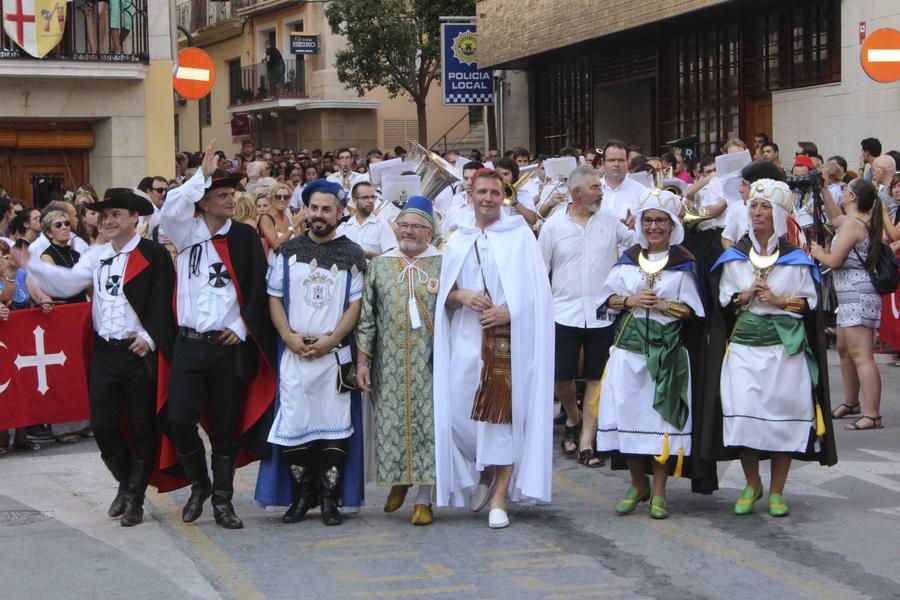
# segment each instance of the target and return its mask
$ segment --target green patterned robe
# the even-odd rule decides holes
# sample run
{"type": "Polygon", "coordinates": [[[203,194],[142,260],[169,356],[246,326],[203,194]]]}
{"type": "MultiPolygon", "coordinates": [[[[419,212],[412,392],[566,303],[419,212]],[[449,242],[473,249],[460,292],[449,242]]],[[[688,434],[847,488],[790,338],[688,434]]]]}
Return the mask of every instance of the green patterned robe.
{"type": "Polygon", "coordinates": [[[375,444],[377,459],[377,483],[381,486],[435,484],[434,429],[432,362],[435,307],[442,257],[436,256],[418,259],[416,266],[427,274],[428,282],[421,282],[417,272],[413,271],[414,290],[421,326],[412,330],[409,314],[409,279],[398,280],[407,264],[403,257],[383,255],[372,260],[367,270],[361,315],[356,330],[357,347],[372,358],[372,398],[375,414],[375,444]]]}

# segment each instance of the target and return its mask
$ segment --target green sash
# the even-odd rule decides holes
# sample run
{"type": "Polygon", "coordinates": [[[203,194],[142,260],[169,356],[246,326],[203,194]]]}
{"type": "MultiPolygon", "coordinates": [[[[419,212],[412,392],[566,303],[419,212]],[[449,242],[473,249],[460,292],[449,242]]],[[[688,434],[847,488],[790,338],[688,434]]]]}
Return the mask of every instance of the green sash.
{"type": "Polygon", "coordinates": [[[814,353],[807,340],[805,327],[802,320],[784,315],[758,315],[748,311],[742,313],[737,320],[730,341],[748,346],[759,347],[782,345],[790,356],[794,356],[800,352],[804,352],[812,384],[815,388],[819,378],[819,369],[814,353]]]}
{"type": "Polygon", "coordinates": [[[623,314],[617,325],[617,335],[615,346],[645,356],[649,373],[655,384],[654,408],[664,420],[678,429],[683,430],[689,415],[689,384],[690,368],[687,353],[682,344],[680,334],[682,325],[681,321],[674,321],[666,325],[651,319],[635,317],[633,313],[623,314]]]}

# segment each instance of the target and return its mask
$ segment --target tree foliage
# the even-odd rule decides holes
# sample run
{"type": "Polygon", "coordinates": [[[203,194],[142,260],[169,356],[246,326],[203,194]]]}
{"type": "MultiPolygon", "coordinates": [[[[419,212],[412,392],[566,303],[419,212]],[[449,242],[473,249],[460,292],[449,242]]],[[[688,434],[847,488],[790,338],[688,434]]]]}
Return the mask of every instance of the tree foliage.
{"type": "Polygon", "coordinates": [[[416,104],[418,109],[420,138],[425,134],[424,106],[431,84],[440,74],[440,16],[474,15],[475,0],[333,0],[327,5],[326,14],[331,31],[346,38],[347,47],[336,52],[336,68],[340,81],[361,96],[376,87],[384,86],[392,98],[402,94],[408,95],[416,104]]]}

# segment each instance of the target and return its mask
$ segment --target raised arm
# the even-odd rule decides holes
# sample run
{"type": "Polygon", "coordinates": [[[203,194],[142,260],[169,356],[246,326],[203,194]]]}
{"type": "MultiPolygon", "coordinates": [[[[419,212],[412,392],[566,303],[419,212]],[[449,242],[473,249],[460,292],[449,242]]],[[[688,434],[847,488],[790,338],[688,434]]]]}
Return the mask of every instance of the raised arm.
{"type": "Polygon", "coordinates": [[[202,199],[206,189],[211,182],[210,178],[215,171],[216,165],[215,144],[217,140],[213,139],[208,146],[200,169],[188,180],[179,187],[173,189],[168,192],[160,213],[160,223],[166,234],[179,252],[189,245],[195,211],[195,204],[202,199]]]}

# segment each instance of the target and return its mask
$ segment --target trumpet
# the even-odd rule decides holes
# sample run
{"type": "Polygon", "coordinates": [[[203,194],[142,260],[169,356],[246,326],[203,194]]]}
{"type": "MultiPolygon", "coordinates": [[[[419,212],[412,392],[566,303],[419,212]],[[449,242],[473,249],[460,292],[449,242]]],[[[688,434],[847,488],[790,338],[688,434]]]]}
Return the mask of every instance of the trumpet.
{"type": "Polygon", "coordinates": [[[687,229],[691,229],[695,227],[700,223],[713,218],[713,217],[706,208],[698,204],[694,201],[689,201],[685,199],[683,202],[684,214],[682,221],[683,226],[687,229]]]}
{"type": "Polygon", "coordinates": [[[504,184],[504,195],[503,206],[513,206],[518,203],[518,190],[529,181],[536,171],[532,170],[522,176],[515,182],[511,184],[504,184]]]}

